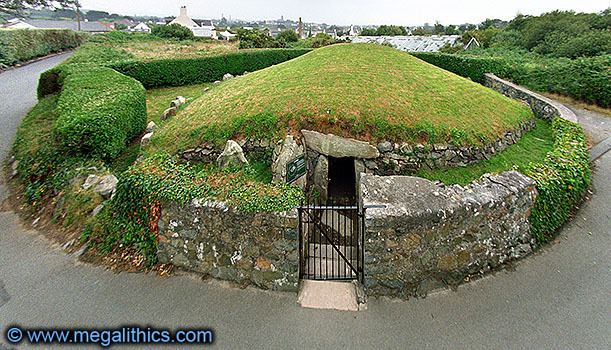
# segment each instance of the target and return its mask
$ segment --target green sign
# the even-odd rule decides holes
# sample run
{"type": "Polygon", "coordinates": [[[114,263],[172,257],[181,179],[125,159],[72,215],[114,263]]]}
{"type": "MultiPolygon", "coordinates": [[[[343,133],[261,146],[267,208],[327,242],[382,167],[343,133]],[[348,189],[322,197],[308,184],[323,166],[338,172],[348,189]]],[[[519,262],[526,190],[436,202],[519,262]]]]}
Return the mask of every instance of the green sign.
{"type": "Polygon", "coordinates": [[[306,174],[306,164],[305,155],[301,155],[287,163],[287,169],[286,182],[290,184],[294,182],[301,177],[306,174]]]}

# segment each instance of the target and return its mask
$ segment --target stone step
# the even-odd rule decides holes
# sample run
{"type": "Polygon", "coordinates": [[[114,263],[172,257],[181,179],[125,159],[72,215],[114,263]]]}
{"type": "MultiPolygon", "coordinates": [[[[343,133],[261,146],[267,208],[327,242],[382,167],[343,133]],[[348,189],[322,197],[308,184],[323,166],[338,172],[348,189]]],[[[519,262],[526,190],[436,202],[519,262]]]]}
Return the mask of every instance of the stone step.
{"type": "Polygon", "coordinates": [[[322,281],[302,280],[300,284],[300,288],[298,296],[298,303],[301,307],[317,309],[328,309],[346,311],[359,311],[359,309],[364,309],[359,303],[357,289],[354,283],[350,282],[326,281],[322,281]]]}

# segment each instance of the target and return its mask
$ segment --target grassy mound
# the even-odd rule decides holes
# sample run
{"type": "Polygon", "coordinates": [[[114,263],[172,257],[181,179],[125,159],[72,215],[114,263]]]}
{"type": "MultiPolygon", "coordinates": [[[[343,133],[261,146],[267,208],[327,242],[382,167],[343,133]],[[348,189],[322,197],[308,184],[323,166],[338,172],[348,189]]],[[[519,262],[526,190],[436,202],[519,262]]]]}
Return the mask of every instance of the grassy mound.
{"type": "Polygon", "coordinates": [[[288,131],[296,132],[304,128],[370,141],[389,139],[398,141],[438,143],[449,142],[462,145],[477,145],[496,139],[508,130],[517,127],[522,121],[535,118],[529,108],[498,93],[392,48],[369,44],[343,44],[321,48],[293,60],[230,80],[213,89],[194,102],[178,117],[167,124],[153,139],[153,148],[173,152],[197,146],[204,141],[222,141],[230,138],[248,136],[274,138],[288,131]]]}

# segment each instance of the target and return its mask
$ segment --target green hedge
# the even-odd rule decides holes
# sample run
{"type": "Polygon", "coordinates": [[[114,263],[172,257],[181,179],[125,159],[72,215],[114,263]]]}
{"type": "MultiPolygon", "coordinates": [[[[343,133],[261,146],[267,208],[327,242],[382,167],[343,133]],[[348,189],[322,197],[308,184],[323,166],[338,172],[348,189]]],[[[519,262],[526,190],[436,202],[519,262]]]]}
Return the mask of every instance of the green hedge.
{"type": "Polygon", "coordinates": [[[11,66],[17,63],[29,60],[52,53],[74,48],[82,44],[88,36],[87,34],[70,30],[40,29],[17,29],[15,30],[0,30],[0,64],[11,66]]]}
{"type": "Polygon", "coordinates": [[[548,241],[554,234],[568,219],[574,207],[582,201],[584,193],[590,185],[589,153],[585,135],[580,125],[560,118],[555,118],[552,123],[554,134],[554,146],[552,151],[548,154],[543,162],[532,165],[525,173],[535,181],[538,195],[529,219],[534,237],[541,243],[548,241]]]}
{"type": "Polygon", "coordinates": [[[429,63],[481,83],[485,73],[492,73],[515,83],[537,91],[563,94],[590,103],[594,103],[604,107],[611,107],[611,55],[588,58],[581,58],[573,60],[567,59],[535,59],[508,57],[485,57],[432,53],[414,53],[413,55],[429,63]]]}
{"type": "Polygon", "coordinates": [[[114,69],[139,81],[147,88],[190,85],[220,80],[227,72],[235,75],[242,74],[247,71],[252,72],[298,57],[310,51],[310,49],[270,49],[266,50],[247,51],[219,56],[212,56],[193,59],[172,59],[147,62],[132,61],[116,63],[110,66],[114,69]]]}
{"type": "Polygon", "coordinates": [[[62,89],[58,102],[59,116],[55,124],[54,131],[63,146],[75,151],[105,158],[112,158],[117,156],[125,147],[128,141],[143,131],[146,126],[147,117],[146,108],[146,91],[140,83],[109,68],[92,66],[83,66],[73,65],[59,73],[59,78],[62,82],[62,89]]]}

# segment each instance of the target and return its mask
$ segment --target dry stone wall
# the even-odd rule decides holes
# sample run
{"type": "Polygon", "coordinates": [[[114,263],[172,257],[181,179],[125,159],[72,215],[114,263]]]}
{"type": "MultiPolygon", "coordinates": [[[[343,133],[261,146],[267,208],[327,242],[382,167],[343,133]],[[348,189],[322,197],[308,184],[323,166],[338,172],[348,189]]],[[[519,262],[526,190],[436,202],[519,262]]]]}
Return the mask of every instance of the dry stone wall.
{"type": "Polygon", "coordinates": [[[203,274],[217,279],[231,281],[243,286],[254,285],[260,288],[282,291],[296,291],[299,277],[298,270],[299,259],[298,242],[298,221],[296,212],[270,213],[242,213],[219,202],[201,202],[194,200],[191,204],[182,206],[174,203],[164,204],[159,225],[158,259],[162,263],[170,263],[181,268],[203,274]]]}
{"type": "Polygon", "coordinates": [[[464,187],[456,185],[447,186],[416,177],[363,175],[361,179],[362,200],[364,205],[384,205],[384,209],[370,209],[366,210],[365,231],[365,286],[368,294],[406,298],[412,296],[425,296],[430,290],[460,284],[467,276],[483,273],[513,259],[518,259],[532,252],[535,242],[531,236],[528,218],[537,194],[533,180],[518,172],[512,171],[494,175],[487,175],[464,187]]]}
{"type": "Polygon", "coordinates": [[[540,95],[520,86],[500,78],[492,74],[485,74],[484,79],[484,85],[497,91],[508,97],[523,101],[529,105],[537,117],[543,119],[550,120],[558,116],[562,118],[573,122],[578,123],[578,120],[575,114],[568,108],[562,104],[540,95]]]}

